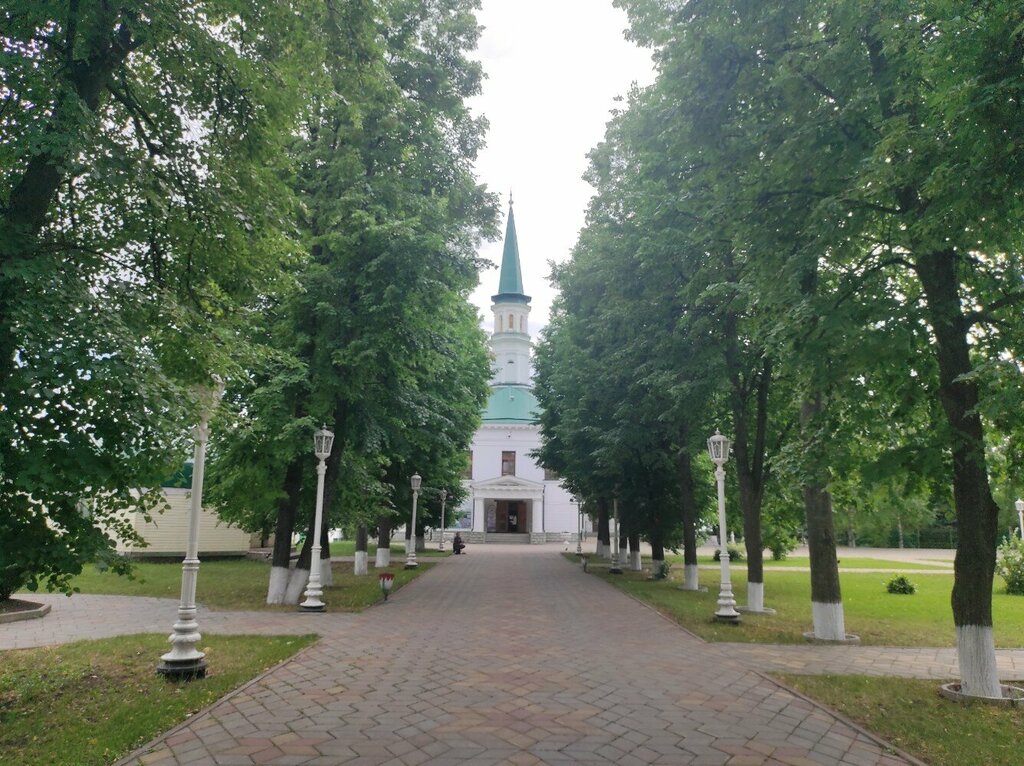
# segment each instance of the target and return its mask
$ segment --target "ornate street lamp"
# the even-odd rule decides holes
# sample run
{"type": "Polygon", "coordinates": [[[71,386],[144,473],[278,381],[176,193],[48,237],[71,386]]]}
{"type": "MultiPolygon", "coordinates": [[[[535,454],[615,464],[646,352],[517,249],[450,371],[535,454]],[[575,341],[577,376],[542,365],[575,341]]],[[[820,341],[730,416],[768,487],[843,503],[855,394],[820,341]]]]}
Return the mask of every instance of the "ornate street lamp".
{"type": "Polygon", "coordinates": [[[1024,500],[1018,499],[1015,503],[1015,508],[1018,513],[1020,534],[1022,539],[1024,539],[1024,500]]]}
{"type": "Polygon", "coordinates": [[[445,508],[447,496],[448,494],[446,489],[440,490],[441,501],[440,526],[440,533],[439,550],[444,551],[445,514],[445,508]]]}
{"type": "Polygon", "coordinates": [[[304,600],[300,607],[301,612],[323,612],[326,606],[322,600],[321,557],[321,534],[324,487],[326,468],[325,460],[330,456],[334,438],[334,433],[326,429],[325,423],[321,429],[314,433],[314,452],[319,461],[317,468],[318,477],[315,510],[310,573],[304,600]]]}
{"type": "Polygon", "coordinates": [[[725,505],[725,476],[724,465],[728,460],[730,441],[716,429],[716,433],[707,441],[709,454],[716,467],[715,476],[717,481],[719,528],[719,544],[721,571],[720,592],[717,603],[719,608],[715,613],[715,620],[733,623],[739,622],[741,616],[736,610],[736,603],[732,592],[729,565],[729,555],[726,543],[727,539],[725,505]]]}
{"type": "Polygon", "coordinates": [[[413,495],[411,524],[409,537],[406,544],[407,559],[404,568],[407,569],[415,569],[418,565],[415,552],[416,542],[416,524],[417,502],[422,479],[418,474],[414,474],[411,478],[410,482],[413,495]]]}
{"type": "Polygon", "coordinates": [[[187,680],[205,677],[207,664],[204,659],[205,655],[195,647],[201,639],[196,618],[195,597],[199,565],[198,550],[199,517],[201,512],[206,448],[209,435],[208,421],[224,392],[224,382],[214,374],[212,386],[197,388],[200,410],[200,420],[193,432],[195,442],[191,494],[191,503],[188,521],[186,552],[182,567],[181,597],[178,612],[178,617],[169,640],[172,646],[171,651],[161,656],[162,661],[157,667],[157,673],[171,678],[187,680]]]}
{"type": "Polygon", "coordinates": [[[609,574],[622,574],[623,571],[620,565],[620,552],[619,521],[618,500],[616,497],[613,501],[614,531],[614,537],[612,547],[611,564],[609,570],[609,574]]]}

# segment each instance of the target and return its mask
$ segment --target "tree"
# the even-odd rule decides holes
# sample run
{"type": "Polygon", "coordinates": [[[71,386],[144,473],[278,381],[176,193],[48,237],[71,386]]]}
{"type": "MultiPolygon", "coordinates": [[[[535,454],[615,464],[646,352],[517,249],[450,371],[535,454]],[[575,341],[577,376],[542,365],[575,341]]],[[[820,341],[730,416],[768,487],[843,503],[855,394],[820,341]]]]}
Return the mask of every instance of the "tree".
{"type": "Polygon", "coordinates": [[[230,327],[239,310],[270,289],[292,246],[280,222],[292,199],[279,177],[281,147],[304,91],[295,73],[304,53],[303,3],[169,2],[58,3],[16,2],[0,13],[5,58],[0,116],[0,429],[0,532],[8,584],[62,588],[85,561],[112,552],[111,534],[133,538],[121,514],[132,507],[150,513],[160,505],[156,489],[136,496],[135,489],[156,488],[188,451],[183,439],[194,412],[186,387],[228,367],[238,345],[230,327]]]}
{"type": "MultiPolygon", "coordinates": [[[[309,249],[309,262],[298,277],[300,288],[282,308],[283,324],[270,330],[270,344],[301,359],[301,381],[290,387],[265,377],[267,400],[261,406],[275,423],[279,417],[308,418],[308,423],[326,423],[337,435],[326,473],[324,514],[336,524],[386,527],[406,513],[409,475],[418,470],[428,486],[457,486],[469,440],[478,422],[490,375],[483,337],[467,301],[480,265],[474,251],[481,236],[494,234],[494,199],[476,184],[471,166],[486,124],[471,115],[464,101],[480,88],[480,66],[466,57],[478,34],[471,0],[367,0],[328,6],[317,34],[329,90],[312,98],[292,154],[298,170],[292,182],[303,203],[298,226],[309,249]]],[[[278,467],[265,497],[278,497],[278,540],[292,537],[291,521],[308,518],[301,494],[289,491],[290,481],[305,471],[307,448],[272,430],[278,467]]],[[[310,545],[304,546],[294,571],[288,575],[289,555],[282,542],[275,555],[268,601],[296,598],[310,570],[310,545]]],[[[230,462],[244,476],[246,456],[237,451],[230,462]]]]}

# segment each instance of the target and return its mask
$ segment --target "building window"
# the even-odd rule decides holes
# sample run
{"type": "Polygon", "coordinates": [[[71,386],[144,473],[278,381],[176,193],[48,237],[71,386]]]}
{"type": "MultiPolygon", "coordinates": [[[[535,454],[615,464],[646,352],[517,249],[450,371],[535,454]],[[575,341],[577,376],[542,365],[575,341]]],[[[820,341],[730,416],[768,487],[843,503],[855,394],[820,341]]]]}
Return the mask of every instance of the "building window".
{"type": "Polygon", "coordinates": [[[502,453],[501,476],[511,475],[515,476],[515,467],[516,453],[513,451],[503,451],[502,453]]]}
{"type": "Polygon", "coordinates": [[[559,475],[555,471],[545,467],[544,470],[544,481],[556,481],[560,479],[559,475]]]}
{"type": "Polygon", "coordinates": [[[466,467],[463,473],[463,478],[468,480],[472,480],[473,464],[473,452],[468,450],[467,455],[467,462],[466,467]]]}
{"type": "Polygon", "coordinates": [[[509,321],[508,322],[509,331],[514,333],[515,329],[514,316],[510,313],[508,317],[509,321]]]}

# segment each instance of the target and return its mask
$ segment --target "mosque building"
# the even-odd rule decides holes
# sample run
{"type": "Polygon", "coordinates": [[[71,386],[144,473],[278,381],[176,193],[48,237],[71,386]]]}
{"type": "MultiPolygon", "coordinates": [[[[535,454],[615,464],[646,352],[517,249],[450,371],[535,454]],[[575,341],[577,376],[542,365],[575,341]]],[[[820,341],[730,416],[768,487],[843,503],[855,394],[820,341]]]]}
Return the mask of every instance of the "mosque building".
{"type": "Polygon", "coordinates": [[[468,494],[461,509],[460,529],[467,542],[509,542],[540,543],[566,540],[577,533],[577,504],[556,475],[540,466],[532,454],[540,445],[539,405],[532,391],[531,346],[528,323],[531,299],[524,291],[513,211],[510,203],[497,293],[493,297],[494,331],[490,339],[494,370],[490,396],[479,429],[473,439],[469,470],[463,484],[468,494]]]}

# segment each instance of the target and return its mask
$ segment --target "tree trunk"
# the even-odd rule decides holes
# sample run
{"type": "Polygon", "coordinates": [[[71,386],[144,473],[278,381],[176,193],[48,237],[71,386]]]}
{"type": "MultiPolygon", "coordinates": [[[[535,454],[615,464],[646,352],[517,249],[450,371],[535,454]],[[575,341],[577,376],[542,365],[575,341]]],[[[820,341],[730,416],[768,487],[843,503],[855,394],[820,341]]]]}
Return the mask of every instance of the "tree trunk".
{"type": "Polygon", "coordinates": [[[608,500],[603,497],[598,499],[597,505],[598,507],[598,535],[596,551],[596,555],[601,558],[610,558],[611,552],[611,545],[608,500]]]}
{"type": "Polygon", "coordinates": [[[969,324],[963,313],[959,287],[958,264],[961,254],[951,249],[919,255],[915,259],[915,268],[924,290],[928,316],[935,337],[940,383],[938,395],[951,429],[954,501],[959,535],[955,560],[952,608],[957,637],[962,693],[973,696],[999,697],[1001,693],[996,667],[992,623],[992,590],[998,529],[998,508],[991,495],[987,472],[983,426],[978,411],[979,395],[971,361],[968,339],[969,324]]]}
{"type": "MultiPolygon", "coordinates": [[[[828,469],[821,457],[811,457],[810,478],[802,489],[807,529],[811,576],[812,615],[815,639],[840,642],[846,639],[845,624],[840,585],[831,497],[828,491],[828,469]]],[[[812,435],[817,420],[824,410],[824,398],[819,392],[808,397],[801,406],[801,424],[804,431],[805,455],[820,456],[823,446],[812,435]]]]}
{"type": "Polygon", "coordinates": [[[284,485],[285,495],[278,503],[278,511],[275,529],[275,537],[270,578],[267,597],[267,604],[284,604],[290,573],[292,538],[302,479],[302,463],[298,460],[293,460],[286,470],[284,485]]]}
{"type": "Polygon", "coordinates": [[[640,532],[631,532],[628,537],[629,538],[630,558],[630,568],[634,571],[642,571],[642,558],[640,548],[640,532]]]}
{"type": "Polygon", "coordinates": [[[678,471],[680,494],[680,504],[683,532],[684,566],[684,583],[681,589],[695,591],[700,589],[699,582],[696,530],[697,519],[699,515],[696,498],[691,456],[687,451],[679,452],[678,461],[678,471]]]}
{"type": "Polygon", "coordinates": [[[321,549],[320,560],[321,558],[320,571],[321,584],[324,589],[333,585],[333,571],[331,565],[330,540],[330,533],[329,526],[325,515],[322,521],[321,530],[321,538],[320,543],[321,549]]]}
{"type": "Polygon", "coordinates": [[[664,561],[665,553],[662,528],[660,524],[655,524],[650,533],[650,543],[652,551],[651,558],[654,565],[659,564],[664,561]]]}
{"type": "Polygon", "coordinates": [[[298,604],[305,591],[309,579],[312,544],[312,530],[310,529],[306,536],[294,569],[290,576],[284,600],[284,604],[298,604]]]}
{"type": "Polygon", "coordinates": [[[390,547],[392,526],[393,526],[392,518],[388,515],[381,515],[378,519],[378,531],[377,548],[375,562],[375,567],[379,569],[389,567],[391,562],[390,547]]]}
{"type": "Polygon", "coordinates": [[[355,551],[354,575],[368,575],[368,531],[366,525],[360,525],[357,527],[355,551]]]}

